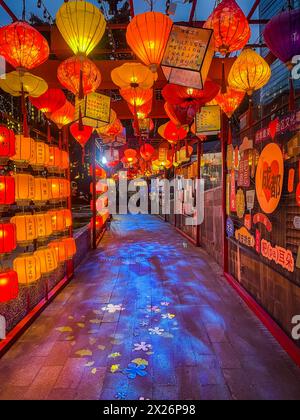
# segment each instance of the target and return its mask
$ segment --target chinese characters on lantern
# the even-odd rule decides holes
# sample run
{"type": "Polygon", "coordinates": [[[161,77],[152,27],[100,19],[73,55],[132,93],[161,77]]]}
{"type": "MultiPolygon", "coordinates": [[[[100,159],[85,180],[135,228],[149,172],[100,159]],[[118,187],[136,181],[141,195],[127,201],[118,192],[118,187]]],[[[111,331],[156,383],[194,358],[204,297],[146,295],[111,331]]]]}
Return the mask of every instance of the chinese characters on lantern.
{"type": "Polygon", "coordinates": [[[274,262],[278,265],[292,273],[294,272],[295,267],[295,263],[293,255],[291,251],[278,246],[273,247],[269,242],[263,239],[261,242],[261,252],[262,256],[266,258],[270,261],[274,262]]]}

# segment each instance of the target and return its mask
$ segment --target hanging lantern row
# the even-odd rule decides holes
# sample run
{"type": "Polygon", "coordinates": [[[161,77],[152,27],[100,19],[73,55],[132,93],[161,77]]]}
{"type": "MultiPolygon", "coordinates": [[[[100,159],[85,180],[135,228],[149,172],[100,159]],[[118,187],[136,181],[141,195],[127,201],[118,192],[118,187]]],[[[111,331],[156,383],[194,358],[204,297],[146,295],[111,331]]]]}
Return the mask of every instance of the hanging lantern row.
{"type": "Polygon", "coordinates": [[[54,234],[58,234],[67,230],[72,226],[72,215],[69,209],[60,209],[56,210],[51,210],[46,213],[39,213],[32,215],[29,214],[17,215],[10,219],[10,223],[15,226],[16,242],[19,246],[25,247],[31,244],[36,240],[44,240],[54,234]]]}

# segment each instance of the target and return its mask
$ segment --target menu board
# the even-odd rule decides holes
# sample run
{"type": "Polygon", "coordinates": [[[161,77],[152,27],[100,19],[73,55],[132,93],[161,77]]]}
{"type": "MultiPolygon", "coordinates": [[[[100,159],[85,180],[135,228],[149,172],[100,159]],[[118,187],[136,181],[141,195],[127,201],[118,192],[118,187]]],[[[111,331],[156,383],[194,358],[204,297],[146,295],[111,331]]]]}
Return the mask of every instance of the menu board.
{"type": "Polygon", "coordinates": [[[195,124],[196,126],[196,135],[215,135],[219,133],[221,129],[221,116],[220,107],[217,105],[211,105],[209,106],[202,107],[201,112],[196,114],[195,124]]]}
{"type": "Polygon", "coordinates": [[[176,25],[173,25],[162,62],[162,68],[168,82],[197,89],[203,89],[214,54],[212,30],[200,28],[176,25]]]}
{"type": "Polygon", "coordinates": [[[75,121],[78,121],[80,118],[80,108],[81,110],[82,117],[85,121],[85,125],[95,126],[95,122],[109,124],[110,120],[111,106],[111,98],[105,95],[100,94],[96,93],[91,93],[82,100],[76,99],[75,108],[75,121]]]}

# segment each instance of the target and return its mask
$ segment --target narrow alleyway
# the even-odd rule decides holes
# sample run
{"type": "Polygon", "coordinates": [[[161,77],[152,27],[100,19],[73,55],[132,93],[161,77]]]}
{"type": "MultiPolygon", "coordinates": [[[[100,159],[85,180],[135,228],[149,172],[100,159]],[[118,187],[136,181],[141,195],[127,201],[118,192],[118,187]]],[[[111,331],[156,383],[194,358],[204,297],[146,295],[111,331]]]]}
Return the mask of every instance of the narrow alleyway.
{"type": "Polygon", "coordinates": [[[204,252],[189,244],[169,225],[152,216],[128,216],[116,218],[97,251],[91,253],[77,272],[74,280],[56,299],[4,357],[0,361],[0,399],[124,399],[128,400],[149,399],[159,400],[194,399],[300,399],[300,372],[226,283],[217,267],[204,252]]]}

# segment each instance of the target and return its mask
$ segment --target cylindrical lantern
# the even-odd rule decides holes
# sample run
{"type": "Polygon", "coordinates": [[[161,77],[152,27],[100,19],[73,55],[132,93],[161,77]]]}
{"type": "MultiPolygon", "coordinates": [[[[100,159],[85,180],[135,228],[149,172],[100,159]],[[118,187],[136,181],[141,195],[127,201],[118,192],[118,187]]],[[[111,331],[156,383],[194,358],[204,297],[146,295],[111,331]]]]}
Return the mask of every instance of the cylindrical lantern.
{"type": "Polygon", "coordinates": [[[0,272],[0,303],[4,303],[17,298],[18,296],[19,291],[18,280],[18,276],[16,272],[12,270],[8,270],[10,271],[0,272]]]}
{"type": "Polygon", "coordinates": [[[62,239],[62,243],[64,244],[66,252],[66,258],[67,260],[71,260],[75,255],[77,251],[75,239],[73,238],[64,238],[66,239],[62,239]]]}
{"type": "Polygon", "coordinates": [[[28,167],[30,160],[34,160],[35,152],[35,143],[33,139],[29,137],[24,137],[24,136],[20,134],[16,136],[16,152],[12,159],[18,168],[19,167],[24,168],[28,167]]]}
{"type": "Polygon", "coordinates": [[[51,247],[42,247],[44,248],[39,248],[35,253],[34,251],[34,256],[38,258],[40,263],[41,270],[41,274],[44,275],[50,274],[58,268],[58,264],[57,255],[55,249],[51,247]]]}
{"type": "Polygon", "coordinates": [[[16,272],[18,276],[18,283],[25,285],[29,285],[37,281],[41,278],[41,267],[39,258],[31,254],[23,254],[16,258],[13,263],[13,267],[16,272]]]}
{"type": "Polygon", "coordinates": [[[56,253],[57,260],[59,264],[63,264],[67,259],[67,253],[65,245],[61,240],[57,240],[59,241],[53,241],[49,243],[49,247],[54,249],[56,253]]]}
{"type": "Polygon", "coordinates": [[[0,206],[4,206],[14,204],[15,202],[15,181],[13,177],[7,176],[0,176],[0,206]]]}
{"type": "Polygon", "coordinates": [[[8,159],[15,155],[15,136],[14,132],[3,125],[0,125],[0,164],[6,163],[8,159]]]}
{"type": "Polygon", "coordinates": [[[59,172],[61,167],[61,151],[58,147],[54,146],[50,146],[49,149],[49,160],[48,171],[51,172],[59,172]]]}
{"type": "Polygon", "coordinates": [[[60,169],[64,171],[69,169],[70,160],[69,155],[69,153],[65,151],[61,151],[61,162],[60,169]]]}
{"type": "Polygon", "coordinates": [[[66,199],[70,197],[71,191],[70,181],[69,181],[66,179],[61,178],[59,179],[60,187],[60,195],[61,199],[65,200],[66,199]]]}
{"type": "Polygon", "coordinates": [[[53,231],[52,226],[52,220],[51,216],[47,213],[37,213],[33,216],[35,217],[37,233],[37,239],[39,240],[43,240],[47,238],[52,235],[53,231]]]}
{"type": "Polygon", "coordinates": [[[17,239],[17,243],[21,246],[26,246],[30,245],[33,241],[37,239],[37,231],[36,220],[34,216],[32,215],[19,215],[21,216],[16,216],[11,219],[11,223],[13,223],[16,227],[17,239]]]}
{"type": "Polygon", "coordinates": [[[50,157],[49,146],[45,143],[40,141],[36,141],[33,155],[30,160],[29,162],[33,169],[37,170],[41,170],[48,166],[50,161],[50,157]]]}
{"type": "Polygon", "coordinates": [[[55,210],[51,210],[47,213],[51,215],[51,218],[53,233],[58,233],[62,232],[66,230],[66,221],[65,216],[62,210],[65,210],[63,209],[59,209],[55,210]]]}
{"type": "Polygon", "coordinates": [[[50,178],[48,179],[49,189],[49,198],[51,202],[56,202],[61,200],[60,185],[60,178],[50,178]]]}
{"type": "Polygon", "coordinates": [[[33,176],[26,174],[16,174],[15,176],[14,174],[15,184],[15,197],[16,202],[19,206],[23,206],[28,205],[32,201],[34,201],[35,195],[35,181],[33,176]]]}
{"type": "Polygon", "coordinates": [[[48,179],[39,177],[35,177],[37,178],[34,178],[35,188],[35,193],[34,198],[33,200],[35,204],[39,205],[43,205],[49,200],[50,196],[48,179]]]}
{"type": "Polygon", "coordinates": [[[0,254],[3,254],[10,253],[15,250],[16,246],[17,246],[16,241],[16,230],[15,225],[14,225],[10,223],[0,223],[0,254]]]}
{"type": "Polygon", "coordinates": [[[73,226],[73,219],[71,210],[67,209],[63,209],[62,211],[63,215],[64,215],[66,228],[68,229],[73,226]]]}

